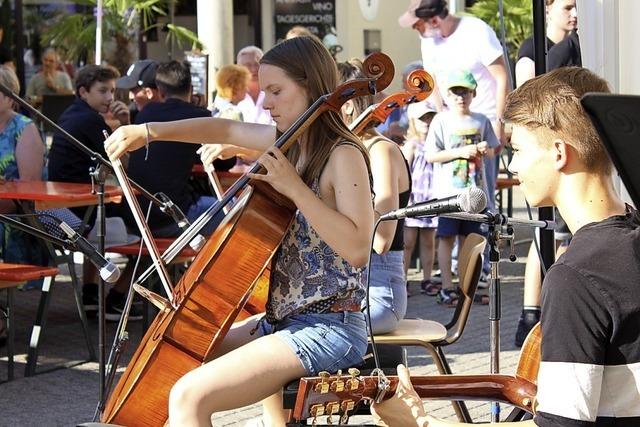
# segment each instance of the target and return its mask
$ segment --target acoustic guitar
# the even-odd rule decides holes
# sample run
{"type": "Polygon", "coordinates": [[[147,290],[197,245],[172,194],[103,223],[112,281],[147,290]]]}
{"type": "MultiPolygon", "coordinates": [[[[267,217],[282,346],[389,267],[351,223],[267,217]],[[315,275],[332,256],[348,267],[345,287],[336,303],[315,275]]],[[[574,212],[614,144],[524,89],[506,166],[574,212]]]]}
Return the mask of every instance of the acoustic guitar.
{"type": "MultiPolygon", "coordinates": [[[[512,405],[533,414],[536,408],[537,378],[540,360],[540,323],[532,329],[523,345],[515,375],[493,374],[412,376],[411,381],[418,395],[424,399],[448,400],[498,401],[512,405]]],[[[327,424],[334,424],[333,416],[338,417],[338,424],[346,424],[358,405],[386,400],[394,395],[398,384],[398,376],[385,376],[381,371],[363,377],[357,369],[351,368],[345,376],[340,371],[335,375],[331,375],[327,372],[322,372],[316,377],[301,378],[292,417],[293,422],[298,422],[312,418],[315,426],[318,417],[328,416],[327,424]]]]}

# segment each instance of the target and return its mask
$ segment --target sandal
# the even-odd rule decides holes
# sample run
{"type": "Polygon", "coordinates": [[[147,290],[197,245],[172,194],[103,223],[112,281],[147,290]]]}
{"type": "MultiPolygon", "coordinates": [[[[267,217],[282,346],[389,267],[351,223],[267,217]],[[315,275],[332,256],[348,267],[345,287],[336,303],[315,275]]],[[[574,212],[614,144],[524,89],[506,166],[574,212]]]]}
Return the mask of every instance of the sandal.
{"type": "Polygon", "coordinates": [[[437,303],[440,304],[446,305],[450,307],[454,307],[458,304],[459,296],[457,289],[441,289],[437,294],[436,299],[437,303]]]}
{"type": "Polygon", "coordinates": [[[440,283],[435,283],[428,279],[426,279],[421,282],[421,286],[422,292],[423,293],[429,296],[436,296],[438,293],[442,288],[442,284],[440,283]]]}
{"type": "Polygon", "coordinates": [[[488,305],[489,303],[489,295],[485,294],[477,294],[477,293],[474,295],[473,302],[480,305],[488,305]]]}

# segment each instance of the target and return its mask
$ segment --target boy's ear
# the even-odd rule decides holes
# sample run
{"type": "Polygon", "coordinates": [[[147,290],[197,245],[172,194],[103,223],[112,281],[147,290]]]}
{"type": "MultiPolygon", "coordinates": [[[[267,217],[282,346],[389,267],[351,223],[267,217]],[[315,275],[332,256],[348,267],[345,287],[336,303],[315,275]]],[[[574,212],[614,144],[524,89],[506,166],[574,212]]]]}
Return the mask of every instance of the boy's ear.
{"type": "Polygon", "coordinates": [[[87,95],[87,89],[83,86],[81,86],[78,90],[78,94],[80,97],[80,98],[84,100],[86,95],[87,95]]]}
{"type": "Polygon", "coordinates": [[[570,151],[570,147],[564,140],[560,139],[555,139],[552,143],[555,156],[555,164],[556,170],[560,171],[566,167],[568,163],[569,159],[570,151]]]}

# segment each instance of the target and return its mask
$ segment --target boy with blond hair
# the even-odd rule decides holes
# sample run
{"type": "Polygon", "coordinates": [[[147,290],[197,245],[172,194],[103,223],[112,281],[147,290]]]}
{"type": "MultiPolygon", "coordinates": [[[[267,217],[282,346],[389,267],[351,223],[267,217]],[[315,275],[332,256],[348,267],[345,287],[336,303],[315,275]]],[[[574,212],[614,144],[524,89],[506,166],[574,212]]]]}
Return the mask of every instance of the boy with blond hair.
{"type": "Polygon", "coordinates": [[[249,83],[251,79],[251,75],[249,71],[245,66],[232,64],[221,67],[216,76],[216,84],[217,94],[213,106],[213,116],[234,120],[244,121],[242,110],[237,105],[244,100],[247,93],[249,83]]]}
{"type": "MultiPolygon", "coordinates": [[[[543,282],[541,362],[537,380],[537,405],[535,418],[524,425],[551,426],[631,426],[640,424],[640,333],[637,326],[640,322],[640,215],[621,200],[614,189],[611,162],[592,123],[580,103],[580,98],[588,92],[609,92],[607,82],[586,69],[565,66],[529,81],[508,96],[504,119],[514,125],[511,142],[515,153],[508,168],[518,177],[524,194],[533,206],[557,206],[574,236],[567,250],[549,270],[543,282]]],[[[412,388],[406,368],[400,366],[401,384],[394,398],[372,408],[390,426],[439,426],[445,423],[426,414],[419,397],[412,388]]]]}

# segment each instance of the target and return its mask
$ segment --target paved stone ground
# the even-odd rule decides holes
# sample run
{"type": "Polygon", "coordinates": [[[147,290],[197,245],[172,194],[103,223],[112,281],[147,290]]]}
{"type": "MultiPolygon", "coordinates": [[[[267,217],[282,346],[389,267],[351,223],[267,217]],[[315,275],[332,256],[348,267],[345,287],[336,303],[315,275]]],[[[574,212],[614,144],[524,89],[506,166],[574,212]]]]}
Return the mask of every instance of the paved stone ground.
{"type": "MultiPolygon", "coordinates": [[[[35,316],[39,295],[38,291],[16,292],[15,304],[16,322],[16,380],[0,384],[0,426],[72,426],[78,423],[91,421],[98,398],[98,364],[87,360],[88,353],[83,338],[68,276],[62,274],[54,287],[46,327],[43,333],[37,376],[23,378],[23,372],[31,325],[35,316]]],[[[507,261],[504,253],[500,265],[502,292],[501,350],[500,355],[501,372],[514,373],[519,353],[512,343],[522,302],[522,281],[525,255],[529,244],[517,244],[516,249],[519,259],[514,263],[507,261]]],[[[458,343],[445,350],[454,373],[489,373],[489,326],[487,306],[474,305],[464,334],[458,343]]],[[[409,300],[408,317],[420,317],[446,323],[452,314],[452,310],[438,305],[433,298],[420,294],[418,285],[422,273],[411,269],[409,277],[413,295],[409,300]]],[[[261,409],[257,404],[249,407],[218,414],[213,418],[215,425],[230,426],[243,426],[249,420],[260,415],[261,409]]],[[[437,373],[429,356],[415,348],[408,348],[409,364],[413,373],[423,375],[437,373]]],[[[447,401],[426,402],[428,410],[434,415],[449,419],[455,419],[451,406],[447,401]]],[[[129,324],[130,342],[120,362],[127,363],[141,335],[140,322],[129,324]]],[[[489,421],[489,404],[468,402],[472,417],[477,421],[489,421]]],[[[6,347],[0,350],[0,381],[6,380],[6,347]]],[[[532,234],[527,230],[516,230],[516,238],[521,241],[529,239],[532,234]]],[[[97,323],[94,319],[90,324],[93,339],[97,349],[97,323]]],[[[111,323],[108,328],[110,345],[115,329],[111,323]]],[[[367,423],[367,418],[357,417],[351,423],[367,423]]],[[[521,209],[516,209],[515,217],[526,217],[521,209]]],[[[503,407],[503,415],[508,414],[508,409],[503,407]]],[[[516,199],[515,206],[524,205],[516,199]]]]}

